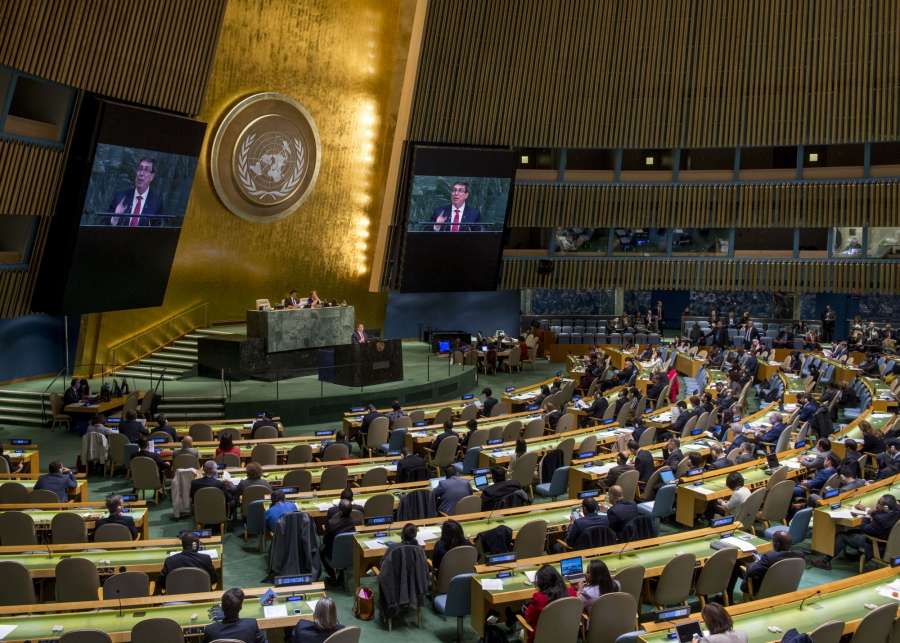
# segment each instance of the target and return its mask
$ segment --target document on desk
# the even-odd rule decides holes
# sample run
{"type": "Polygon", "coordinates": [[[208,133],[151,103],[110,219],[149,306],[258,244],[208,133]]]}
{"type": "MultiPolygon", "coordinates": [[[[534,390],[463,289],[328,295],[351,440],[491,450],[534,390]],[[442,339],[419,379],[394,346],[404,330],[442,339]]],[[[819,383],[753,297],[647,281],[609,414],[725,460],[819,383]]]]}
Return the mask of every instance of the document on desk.
{"type": "Polygon", "coordinates": [[[206,550],[201,550],[197,553],[204,554],[205,554],[211,557],[210,558],[214,560],[218,558],[218,554],[217,550],[213,549],[204,549],[206,550]]]}
{"type": "Polygon", "coordinates": [[[537,570],[527,570],[524,572],[528,581],[533,584],[536,576],[537,570]]]}
{"type": "Polygon", "coordinates": [[[7,638],[9,634],[15,630],[17,626],[15,625],[0,625],[0,640],[7,638]]]}
{"type": "Polygon", "coordinates": [[[839,508],[841,509],[827,511],[832,519],[837,519],[850,520],[854,518],[852,511],[848,508],[839,508]]]}
{"type": "Polygon", "coordinates": [[[367,540],[363,542],[366,547],[371,550],[381,549],[385,547],[383,543],[377,540],[367,540]]]}
{"type": "Polygon", "coordinates": [[[757,550],[756,546],[751,543],[736,537],[729,537],[727,538],[723,538],[715,542],[721,543],[721,545],[725,547],[736,548],[743,552],[754,552],[757,550]]]}
{"type": "Polygon", "coordinates": [[[265,618],[273,618],[286,617],[288,616],[287,605],[283,603],[279,604],[269,605],[263,606],[265,618]]]}
{"type": "Polygon", "coordinates": [[[489,591],[499,591],[503,590],[503,583],[502,579],[482,579],[481,584],[483,589],[489,591]]]}

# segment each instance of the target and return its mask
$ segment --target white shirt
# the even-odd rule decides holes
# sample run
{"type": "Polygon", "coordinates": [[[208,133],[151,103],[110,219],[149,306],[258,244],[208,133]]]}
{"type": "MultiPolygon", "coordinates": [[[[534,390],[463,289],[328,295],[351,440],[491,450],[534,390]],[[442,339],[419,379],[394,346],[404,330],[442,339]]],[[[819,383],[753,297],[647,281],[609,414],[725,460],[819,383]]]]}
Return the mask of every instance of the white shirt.
{"type": "Polygon", "coordinates": [[[149,191],[148,187],[144,192],[138,193],[136,189],[133,192],[132,206],[129,212],[134,213],[138,201],[138,197],[140,197],[141,209],[141,213],[142,215],[145,207],[146,207],[147,199],[147,195],[149,191]]]}
{"type": "Polygon", "coordinates": [[[726,504],[726,509],[729,514],[734,514],[743,502],[751,495],[751,491],[746,486],[742,486],[733,492],[732,495],[726,504]]]}

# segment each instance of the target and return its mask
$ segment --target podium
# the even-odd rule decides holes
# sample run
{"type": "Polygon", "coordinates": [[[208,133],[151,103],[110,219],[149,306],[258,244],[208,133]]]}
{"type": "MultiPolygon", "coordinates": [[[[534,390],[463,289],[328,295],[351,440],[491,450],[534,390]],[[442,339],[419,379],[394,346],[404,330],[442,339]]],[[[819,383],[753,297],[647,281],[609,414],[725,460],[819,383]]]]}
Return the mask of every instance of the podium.
{"type": "Polygon", "coordinates": [[[320,349],[318,376],[320,381],[353,387],[359,387],[402,380],[403,376],[402,351],[401,340],[397,339],[384,340],[376,339],[362,344],[352,344],[320,349]]]}

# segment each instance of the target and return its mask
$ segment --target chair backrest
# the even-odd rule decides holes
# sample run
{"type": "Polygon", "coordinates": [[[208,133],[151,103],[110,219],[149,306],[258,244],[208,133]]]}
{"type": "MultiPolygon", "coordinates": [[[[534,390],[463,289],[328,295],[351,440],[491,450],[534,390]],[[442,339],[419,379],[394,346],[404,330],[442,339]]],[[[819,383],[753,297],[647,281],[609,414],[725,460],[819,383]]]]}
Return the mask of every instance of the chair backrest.
{"type": "Polygon", "coordinates": [[[174,456],[172,468],[175,472],[179,469],[199,469],[199,457],[189,453],[179,453],[174,456]]]}
{"type": "Polygon", "coordinates": [[[254,446],[251,452],[250,460],[264,466],[277,464],[277,452],[275,446],[269,443],[259,443],[254,446]]]}
{"type": "Polygon", "coordinates": [[[783,480],[775,485],[766,493],[763,505],[761,509],[762,519],[768,522],[785,522],[787,513],[793,497],[794,487],[794,482],[791,480],[783,480]]]}
{"type": "Polygon", "coordinates": [[[32,517],[24,512],[16,511],[7,511],[0,514],[0,542],[3,546],[16,545],[30,545],[37,544],[37,541],[34,524],[32,517]]]}
{"type": "Polygon", "coordinates": [[[589,626],[584,643],[614,643],[619,636],[627,632],[634,631],[637,625],[637,604],[635,598],[629,593],[621,591],[604,594],[591,605],[589,616],[589,626]]]}
{"type": "Polygon", "coordinates": [[[228,468],[241,467],[241,458],[236,454],[228,452],[221,455],[217,460],[222,463],[228,468]]]}
{"type": "Polygon", "coordinates": [[[886,544],[883,559],[888,561],[892,560],[895,556],[900,555],[900,526],[900,521],[894,524],[894,525],[889,533],[886,544]]]}
{"type": "Polygon", "coordinates": [[[813,508],[807,507],[796,512],[790,522],[788,530],[794,545],[798,545],[806,539],[809,526],[812,516],[813,508]]]}
{"type": "Polygon", "coordinates": [[[63,511],[55,514],[51,520],[51,538],[52,544],[82,543],[87,541],[87,532],[85,522],[82,516],[76,513],[63,511]]]}
{"type": "Polygon", "coordinates": [[[0,487],[0,504],[22,504],[27,502],[28,494],[28,489],[20,483],[16,482],[5,482],[0,487]]]}
{"type": "Polygon", "coordinates": [[[442,425],[448,420],[452,419],[453,415],[453,409],[449,407],[445,407],[440,409],[439,409],[434,418],[431,424],[438,425],[442,425]]]}
{"type": "Polygon", "coordinates": [[[151,618],[149,619],[144,619],[135,624],[131,632],[131,643],[158,643],[163,640],[166,643],[184,643],[183,631],[181,627],[176,621],[166,618],[151,618]]]}
{"type": "Polygon", "coordinates": [[[326,643],[358,643],[361,635],[361,628],[354,626],[346,626],[336,631],[323,641],[326,643]]]}
{"type": "Polygon", "coordinates": [[[0,584],[0,606],[32,604],[36,602],[33,579],[29,570],[19,562],[13,561],[0,561],[0,577],[5,578],[4,583],[0,584]]]}
{"type": "Polygon", "coordinates": [[[53,392],[49,394],[49,398],[52,415],[61,415],[64,407],[62,397],[59,393],[53,392]]]}
{"type": "MultiPolygon", "coordinates": [[[[388,451],[400,451],[404,447],[408,427],[399,427],[395,425],[389,434],[388,441],[388,451]]],[[[397,419],[404,419],[408,420],[410,416],[405,416],[397,419]]]]}
{"type": "Polygon", "coordinates": [[[656,519],[664,519],[674,514],[675,510],[675,503],[677,488],[675,482],[661,486],[658,490],[654,499],[654,503],[651,516],[656,519]]]}
{"type": "Polygon", "coordinates": [[[473,494],[465,497],[459,500],[454,508],[453,515],[460,515],[480,512],[482,508],[482,496],[473,494]]]}
{"type": "Polygon", "coordinates": [[[656,434],[657,432],[655,427],[649,427],[642,432],[638,440],[639,446],[644,447],[654,443],[656,439],[656,434]]]}
{"type": "Polygon", "coordinates": [[[347,569],[353,567],[353,548],[355,541],[353,532],[345,532],[336,535],[332,547],[331,566],[338,571],[347,569]]]}
{"type": "Polygon", "coordinates": [[[86,601],[98,600],[98,591],[100,584],[97,569],[93,561],[77,557],[62,559],[56,566],[55,571],[56,585],[56,601],[61,602],[86,601]]]}
{"type": "Polygon", "coordinates": [[[515,461],[510,472],[510,478],[519,482],[526,490],[532,483],[539,453],[535,452],[530,452],[524,454],[515,461]]]}
{"type": "Polygon", "coordinates": [[[269,488],[262,484],[254,484],[246,487],[241,495],[241,514],[246,518],[248,512],[248,508],[251,503],[258,500],[263,500],[270,492],[269,488]]]}
{"type": "Polygon", "coordinates": [[[474,447],[480,447],[486,443],[490,436],[490,429],[486,428],[479,428],[472,432],[469,437],[467,444],[467,448],[470,449],[474,447]]]}
{"type": "Polygon", "coordinates": [[[454,461],[459,442],[459,438],[456,434],[442,439],[434,456],[433,460],[433,464],[442,470],[454,461]]]}
{"type": "Polygon", "coordinates": [[[576,416],[570,413],[565,413],[558,419],[555,432],[562,433],[570,431],[576,428],[577,424],[577,420],[576,416]]]}
{"type": "MultiPolygon", "coordinates": [[[[242,435],[240,430],[236,428],[224,428],[220,430],[219,429],[217,437],[220,439],[224,437],[230,437],[233,441],[242,439],[242,435]]],[[[255,438],[261,437],[258,435],[262,427],[256,431],[255,438]]]]}
{"type": "Polygon", "coordinates": [[[425,420],[425,411],[421,409],[417,409],[409,412],[409,417],[412,424],[425,420]]]}
{"type": "Polygon", "coordinates": [[[682,438],[689,437],[696,426],[698,422],[698,416],[693,416],[687,421],[683,428],[681,436],[682,438]]]}
{"type": "Polygon", "coordinates": [[[778,453],[784,452],[790,448],[790,441],[792,433],[789,428],[785,428],[780,434],[776,443],[775,448],[775,452],[778,453]]]}
{"type": "Polygon", "coordinates": [[[155,461],[148,457],[144,456],[135,456],[130,463],[133,487],[138,490],[143,489],[157,489],[162,488],[162,484],[159,473],[159,468],[155,461]]]}
{"type": "Polygon", "coordinates": [[[208,525],[224,523],[227,519],[225,495],[222,490],[215,487],[205,487],[197,490],[193,499],[193,509],[196,522],[204,525],[208,525]]]}
{"type": "Polygon", "coordinates": [[[499,425],[490,427],[489,440],[493,440],[502,439],[502,436],[504,427],[499,425]]]}
{"type": "Polygon", "coordinates": [[[324,469],[321,476],[319,488],[322,490],[339,489],[344,489],[347,485],[348,475],[348,470],[346,466],[342,465],[332,465],[324,469]]]}
{"type": "Polygon", "coordinates": [[[512,409],[511,404],[508,400],[501,400],[496,403],[491,410],[490,417],[498,417],[498,416],[510,414],[512,409]]]}
{"type": "Polygon", "coordinates": [[[214,438],[212,427],[203,423],[197,423],[189,426],[189,434],[195,442],[200,441],[212,441],[214,438]]]}
{"type": "Polygon", "coordinates": [[[366,438],[366,447],[373,450],[388,442],[388,438],[390,427],[390,419],[386,416],[379,416],[372,421],[369,426],[366,438]]]}
{"type": "Polygon", "coordinates": [[[891,635],[897,611],[897,604],[892,601],[869,612],[859,623],[850,643],[886,643],[891,635]]]}
{"type": "Polygon", "coordinates": [[[694,554],[687,553],[676,556],[666,564],[660,577],[654,596],[655,603],[662,606],[670,606],[682,604],[686,602],[690,593],[696,559],[694,554]]]}
{"type": "Polygon", "coordinates": [[[392,426],[392,429],[404,428],[408,428],[412,427],[412,417],[409,415],[403,415],[396,418],[395,419],[392,426]]]}
{"type": "Polygon", "coordinates": [[[589,435],[583,439],[580,445],[578,446],[577,450],[578,454],[587,452],[596,453],[597,447],[597,435],[589,435]]]}
{"type": "Polygon", "coordinates": [[[378,466],[367,470],[363,475],[360,481],[360,486],[364,487],[371,486],[380,486],[388,484],[388,473],[385,467],[378,466]]]}
{"type": "Polygon", "coordinates": [[[638,483],[639,473],[637,470],[630,470],[621,474],[615,483],[622,488],[623,494],[623,499],[627,501],[634,501],[638,483]]]}
{"type": "Polygon", "coordinates": [[[684,476],[690,468],[691,464],[689,456],[684,456],[681,460],[676,467],[675,472],[676,478],[680,478],[684,476]]]}
{"type": "Polygon", "coordinates": [[[568,489],[570,466],[563,466],[554,470],[550,483],[549,494],[551,498],[555,498],[559,496],[567,493],[568,489]]]}
{"type": "Polygon", "coordinates": [[[365,501],[363,509],[364,517],[368,517],[393,515],[394,509],[394,495],[386,492],[373,495],[365,501]]]}
{"type": "Polygon", "coordinates": [[[770,491],[774,486],[787,479],[788,469],[789,468],[783,465],[776,468],[769,477],[766,486],[767,491],[770,491]]]}
{"type": "Polygon", "coordinates": [[[580,599],[573,597],[564,597],[551,602],[541,611],[535,631],[534,643],[557,643],[561,641],[575,641],[580,627],[582,604],[580,599]]]}
{"type": "Polygon", "coordinates": [[[640,605],[645,569],[642,565],[633,565],[624,568],[614,575],[614,580],[618,582],[621,591],[629,594],[634,598],[637,605],[640,605]]]}
{"type": "Polygon", "coordinates": [[[145,572],[137,571],[128,571],[111,575],[103,584],[103,599],[106,600],[132,598],[136,598],[149,596],[149,577],[145,572]]]}
{"type": "Polygon", "coordinates": [[[60,499],[55,492],[45,489],[32,489],[28,495],[27,502],[32,504],[49,503],[59,503],[60,499]]]}
{"type": "Polygon", "coordinates": [[[461,574],[467,574],[473,572],[478,555],[475,547],[470,545],[464,545],[455,547],[448,551],[442,559],[438,571],[436,585],[434,590],[436,594],[447,594],[450,589],[450,585],[453,578],[461,574]]]}
{"type": "Polygon", "coordinates": [[[778,561],[768,569],[758,590],[754,596],[754,601],[795,591],[799,585],[801,577],[805,569],[805,560],[801,558],[789,558],[778,561]]]}
{"type": "Polygon", "coordinates": [[[287,464],[299,464],[311,462],[313,458],[313,453],[311,445],[307,444],[300,444],[295,446],[288,452],[287,459],[287,464]]]}
{"type": "Polygon", "coordinates": [[[171,437],[167,432],[157,430],[150,433],[149,438],[148,438],[151,442],[159,440],[162,440],[166,442],[171,442],[171,437]]]}
{"type": "Polygon", "coordinates": [[[843,621],[828,621],[808,633],[813,643],[840,643],[845,625],[843,621]]]}
{"type": "Polygon", "coordinates": [[[460,413],[459,417],[459,421],[463,422],[467,422],[472,419],[476,418],[478,414],[478,407],[473,404],[467,404],[460,413]]]}
{"type": "Polygon", "coordinates": [[[206,570],[190,567],[182,567],[174,570],[167,575],[165,581],[166,585],[165,589],[167,594],[181,594],[202,592],[206,592],[210,591],[211,585],[211,580],[206,570]]]}
{"type": "Polygon", "coordinates": [[[120,542],[132,540],[132,535],[130,530],[125,525],[117,523],[106,523],[95,529],[93,536],[93,542],[120,542]]]}
{"type": "Polygon", "coordinates": [[[474,574],[468,573],[455,575],[451,580],[446,595],[446,601],[444,605],[444,615],[457,618],[469,615],[471,611],[471,580],[474,574]]]}
{"type": "Polygon", "coordinates": [[[707,560],[700,573],[695,586],[695,591],[698,596],[712,596],[724,592],[728,586],[737,558],[738,549],[733,548],[724,548],[717,551],[707,560]]]}
{"type": "Polygon", "coordinates": [[[545,551],[547,524],[546,520],[532,520],[523,525],[518,531],[516,535],[514,549],[517,559],[529,558],[543,555],[545,551]]]}
{"type": "Polygon", "coordinates": [[[512,420],[504,428],[501,434],[502,442],[515,442],[521,434],[523,429],[523,423],[519,420],[512,420]]]}
{"type": "Polygon", "coordinates": [[[311,472],[307,469],[294,469],[288,471],[282,481],[283,486],[296,488],[300,491],[310,491],[312,484],[312,477],[311,472]]]}
{"type": "Polygon", "coordinates": [[[744,530],[751,531],[755,522],[765,497],[766,492],[765,488],[759,488],[751,493],[749,497],[742,503],[735,513],[735,521],[742,524],[744,530]]]}
{"type": "Polygon", "coordinates": [[[544,428],[545,424],[543,418],[535,418],[528,422],[528,423],[525,427],[523,437],[526,439],[538,437],[542,436],[544,433],[544,428]]]}
{"type": "Polygon", "coordinates": [[[559,443],[557,447],[562,453],[562,462],[564,466],[569,466],[571,462],[575,445],[575,437],[569,437],[559,443]]]}
{"type": "Polygon", "coordinates": [[[349,458],[349,444],[342,442],[335,442],[326,446],[322,454],[322,461],[337,461],[344,460],[349,458]]]}
{"type": "Polygon", "coordinates": [[[101,630],[87,629],[80,629],[63,633],[59,639],[60,643],[110,643],[111,639],[109,635],[101,630]]]}
{"type": "Polygon", "coordinates": [[[270,425],[264,425],[257,428],[254,434],[254,439],[273,439],[278,437],[278,431],[277,427],[270,425]]]}

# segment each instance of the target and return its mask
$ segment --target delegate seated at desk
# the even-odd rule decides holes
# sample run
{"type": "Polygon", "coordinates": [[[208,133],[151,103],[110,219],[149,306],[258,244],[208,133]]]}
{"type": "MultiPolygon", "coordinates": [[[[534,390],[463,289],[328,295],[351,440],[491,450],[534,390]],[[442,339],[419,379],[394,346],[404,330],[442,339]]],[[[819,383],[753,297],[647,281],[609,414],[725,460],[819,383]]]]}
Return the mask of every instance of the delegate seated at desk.
{"type": "Polygon", "coordinates": [[[207,554],[200,552],[201,546],[201,540],[189,532],[185,532],[181,537],[182,551],[167,557],[159,574],[157,590],[160,594],[165,586],[167,575],[177,569],[186,568],[196,568],[206,571],[212,584],[216,578],[216,574],[211,557],[207,554]]]}
{"type": "Polygon", "coordinates": [[[60,502],[68,502],[68,489],[76,489],[77,483],[72,472],[57,461],[49,463],[48,473],[40,476],[34,486],[35,490],[45,489],[54,492],[58,497],[60,502]]]}

